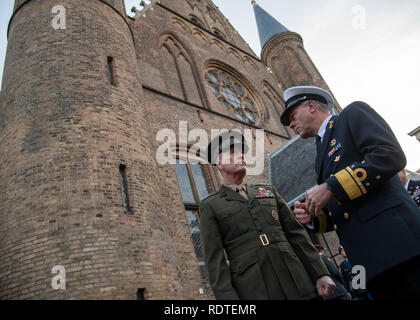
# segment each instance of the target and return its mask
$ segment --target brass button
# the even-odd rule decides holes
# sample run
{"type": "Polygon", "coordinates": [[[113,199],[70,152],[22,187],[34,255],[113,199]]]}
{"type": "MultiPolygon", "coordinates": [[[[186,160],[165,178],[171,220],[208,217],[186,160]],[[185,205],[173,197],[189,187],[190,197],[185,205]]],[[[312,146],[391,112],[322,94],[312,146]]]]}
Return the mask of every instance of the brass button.
{"type": "Polygon", "coordinates": [[[344,214],[344,218],[347,219],[349,219],[350,215],[346,212],[344,214]]]}
{"type": "Polygon", "coordinates": [[[329,215],[331,218],[332,216],[332,212],[330,210],[329,215]]]}
{"type": "Polygon", "coordinates": [[[337,225],[335,223],[333,227],[335,231],[336,229],[337,231],[337,225]]]}

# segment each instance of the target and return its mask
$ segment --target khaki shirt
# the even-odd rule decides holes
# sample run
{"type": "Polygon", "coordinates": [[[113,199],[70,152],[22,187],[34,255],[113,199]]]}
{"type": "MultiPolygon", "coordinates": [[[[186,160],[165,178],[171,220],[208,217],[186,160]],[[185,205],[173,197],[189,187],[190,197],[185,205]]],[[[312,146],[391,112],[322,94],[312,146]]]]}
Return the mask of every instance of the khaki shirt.
{"type": "Polygon", "coordinates": [[[248,200],[247,189],[247,184],[244,182],[240,183],[242,184],[223,184],[227,187],[238,193],[243,197],[248,200]]]}

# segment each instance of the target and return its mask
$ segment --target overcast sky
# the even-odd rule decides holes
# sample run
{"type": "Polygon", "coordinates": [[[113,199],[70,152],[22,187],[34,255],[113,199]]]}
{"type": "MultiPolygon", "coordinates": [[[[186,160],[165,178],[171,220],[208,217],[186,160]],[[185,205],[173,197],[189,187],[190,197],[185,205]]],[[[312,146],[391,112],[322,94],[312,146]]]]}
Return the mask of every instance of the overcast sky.
{"type": "MultiPolygon", "coordinates": [[[[405,152],[408,160],[407,169],[414,171],[420,168],[420,143],[406,134],[420,125],[420,101],[417,97],[420,90],[420,0],[261,0],[257,0],[258,4],[291,31],[297,32],[302,36],[306,50],[341,106],[344,107],[353,101],[364,101],[370,105],[390,124],[405,152]]],[[[259,57],[261,50],[253,9],[249,0],[212,0],[259,57]]],[[[13,0],[1,0],[0,9],[0,71],[2,75],[7,40],[6,35],[7,25],[12,12],[13,0]]],[[[139,0],[125,0],[128,14],[132,6],[138,6],[139,0]]]]}

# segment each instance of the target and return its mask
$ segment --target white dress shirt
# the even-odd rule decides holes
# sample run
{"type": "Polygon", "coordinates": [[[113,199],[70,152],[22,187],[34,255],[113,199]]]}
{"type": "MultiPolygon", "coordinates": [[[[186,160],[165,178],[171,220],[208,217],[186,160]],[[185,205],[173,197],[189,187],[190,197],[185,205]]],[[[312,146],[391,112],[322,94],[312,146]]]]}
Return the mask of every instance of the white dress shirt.
{"type": "MultiPolygon", "coordinates": [[[[323,138],[325,134],[326,130],[327,123],[328,123],[332,116],[333,115],[331,115],[327,117],[321,125],[318,131],[318,136],[319,136],[321,140],[321,144],[323,142],[323,138]]],[[[314,229],[314,225],[312,220],[311,223],[306,224],[307,227],[313,230],[314,229]]]]}
{"type": "Polygon", "coordinates": [[[320,127],[318,131],[318,135],[321,139],[321,142],[323,142],[323,138],[325,134],[326,130],[327,123],[328,123],[332,116],[331,114],[330,116],[326,118],[320,127]]]}

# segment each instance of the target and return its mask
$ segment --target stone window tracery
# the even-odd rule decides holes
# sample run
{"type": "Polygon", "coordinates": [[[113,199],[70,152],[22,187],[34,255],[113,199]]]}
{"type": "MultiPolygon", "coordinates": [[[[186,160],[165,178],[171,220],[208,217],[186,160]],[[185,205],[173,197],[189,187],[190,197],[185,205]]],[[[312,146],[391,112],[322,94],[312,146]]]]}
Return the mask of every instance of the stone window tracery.
{"type": "Polygon", "coordinates": [[[212,68],[206,71],[206,79],[212,92],[223,105],[239,120],[253,124],[257,123],[259,119],[259,114],[254,99],[242,83],[234,77],[224,71],[212,68]]]}

